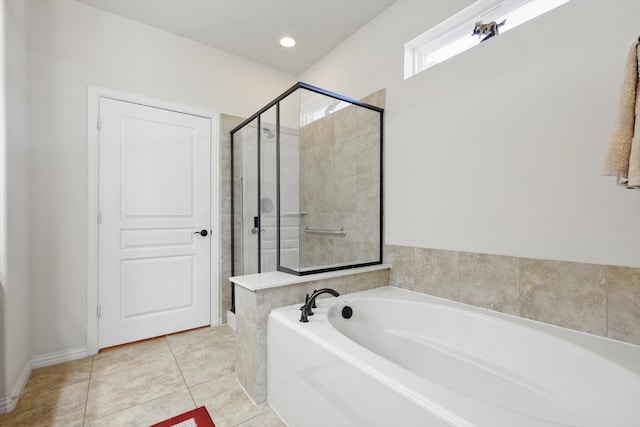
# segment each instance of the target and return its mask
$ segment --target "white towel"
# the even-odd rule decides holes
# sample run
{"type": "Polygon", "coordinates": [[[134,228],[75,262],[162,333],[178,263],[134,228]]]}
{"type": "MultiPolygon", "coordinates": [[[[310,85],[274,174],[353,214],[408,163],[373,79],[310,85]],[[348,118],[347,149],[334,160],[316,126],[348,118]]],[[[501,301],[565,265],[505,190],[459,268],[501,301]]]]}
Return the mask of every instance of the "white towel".
{"type": "Polygon", "coordinates": [[[629,52],[625,70],[625,74],[620,95],[618,113],[616,123],[609,140],[602,168],[603,175],[616,176],[618,184],[629,188],[640,188],[640,88],[638,87],[639,75],[640,42],[635,42],[629,52]]]}

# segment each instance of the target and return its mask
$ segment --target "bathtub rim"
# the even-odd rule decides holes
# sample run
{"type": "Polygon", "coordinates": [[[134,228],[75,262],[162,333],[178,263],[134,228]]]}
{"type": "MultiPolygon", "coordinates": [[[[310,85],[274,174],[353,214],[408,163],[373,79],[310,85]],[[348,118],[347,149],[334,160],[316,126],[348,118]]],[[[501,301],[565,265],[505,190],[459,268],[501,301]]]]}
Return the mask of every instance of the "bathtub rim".
{"type": "Polygon", "coordinates": [[[415,385],[414,373],[357,343],[336,329],[331,325],[328,314],[332,306],[347,304],[349,299],[405,299],[397,296],[407,297],[431,304],[442,305],[458,310],[466,311],[478,316],[498,318],[553,337],[585,349],[628,370],[633,374],[640,376],[640,346],[620,341],[517,316],[392,286],[385,286],[374,289],[343,295],[337,298],[318,299],[316,313],[307,323],[298,322],[300,303],[272,310],[268,321],[275,320],[331,352],[357,369],[379,380],[419,406],[435,414],[444,421],[457,426],[476,426],[476,416],[491,418],[496,415],[503,417],[513,417],[513,422],[536,419],[546,425],[556,425],[553,420],[535,418],[481,402],[435,383],[415,385]],[[453,413],[449,408],[452,400],[463,403],[465,411],[453,413]],[[609,352],[612,345],[618,357],[612,358],[609,352]],[[433,396],[434,392],[440,400],[428,399],[424,396],[433,396]]]}
{"type": "MultiPolygon", "coordinates": [[[[576,341],[577,345],[584,346],[606,358],[610,356],[602,353],[603,349],[598,347],[609,345],[619,347],[624,352],[631,352],[640,351],[640,345],[619,340],[606,336],[599,335],[520,316],[470,304],[419,292],[391,285],[387,285],[372,289],[341,295],[337,298],[322,298],[317,300],[318,303],[328,300],[321,305],[334,305],[348,298],[382,299],[392,295],[386,295],[386,289],[394,293],[399,292],[417,299],[418,303],[423,302],[446,306],[458,310],[467,311],[483,317],[493,317],[510,322],[529,329],[551,334],[563,340],[576,341]],[[601,344],[594,346],[591,341],[601,344]],[[378,292],[383,294],[377,297],[378,292]]],[[[635,358],[636,355],[631,355],[632,359],[628,360],[631,371],[640,373],[640,359],[635,358]]],[[[299,304],[277,308],[273,311],[301,305],[299,304]]]]}

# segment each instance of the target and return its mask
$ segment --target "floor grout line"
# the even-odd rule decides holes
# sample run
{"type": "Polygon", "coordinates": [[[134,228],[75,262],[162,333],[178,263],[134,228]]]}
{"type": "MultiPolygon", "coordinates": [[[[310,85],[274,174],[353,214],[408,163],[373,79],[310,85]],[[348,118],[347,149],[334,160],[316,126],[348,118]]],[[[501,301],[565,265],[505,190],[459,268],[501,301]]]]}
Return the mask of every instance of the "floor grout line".
{"type": "Polygon", "coordinates": [[[189,385],[187,382],[181,367],[174,352],[174,350],[171,345],[169,339],[165,335],[165,340],[174,360],[182,378],[186,388],[190,396],[194,406],[195,409],[197,406],[189,385]]]}
{"type": "MultiPolygon", "coordinates": [[[[180,393],[180,397],[168,398],[167,402],[172,402],[177,398],[181,406],[194,408],[198,406],[195,396],[201,394],[202,406],[208,405],[212,399],[225,405],[229,404],[224,397],[229,393],[235,394],[236,388],[235,384],[221,385],[230,381],[228,376],[235,377],[235,370],[232,365],[228,364],[227,356],[221,357],[219,361],[226,367],[217,370],[207,371],[207,375],[191,375],[193,361],[200,360],[202,364],[202,357],[209,357],[207,351],[212,351],[214,356],[222,355],[220,346],[224,343],[225,351],[229,351],[228,346],[234,343],[235,335],[229,335],[225,329],[211,335],[207,333],[187,336],[173,340],[168,336],[163,336],[164,342],[160,341],[155,349],[161,349],[164,353],[168,347],[174,366],[166,354],[162,358],[164,367],[173,370],[176,366],[183,382],[180,386],[179,379],[173,372],[173,383],[180,388],[169,393],[164,389],[160,390],[166,393],[144,402],[140,402],[133,406],[112,412],[103,414],[95,406],[107,401],[100,391],[102,386],[101,382],[103,377],[100,373],[104,373],[103,369],[112,363],[110,358],[105,366],[105,359],[92,355],[81,372],[73,366],[73,375],[81,374],[87,387],[86,391],[78,390],[74,414],[73,425],[86,426],[94,423],[103,425],[109,419],[130,419],[149,412],[149,408],[164,406],[164,401],[153,403],[159,399],[165,399],[173,393],[180,393]],[[206,341],[205,355],[199,355],[195,359],[185,352],[201,351],[202,340],[206,341]],[[88,420],[89,399],[93,395],[92,410],[95,419],[88,420]],[[206,390],[213,385],[216,394],[209,396],[206,390]],[[192,376],[195,384],[188,384],[186,376],[192,376]],[[185,387],[191,399],[187,399],[184,393],[185,387]],[[124,414],[117,414],[127,411],[132,412],[124,414]],[[224,383],[215,383],[222,380],[224,383]],[[232,368],[229,373],[228,366],[232,368]],[[88,368],[88,380],[86,376],[88,368]],[[221,374],[223,371],[228,373],[221,374]]],[[[51,425],[50,423],[61,420],[62,413],[56,413],[58,407],[54,401],[51,405],[53,412],[42,420],[38,419],[42,415],[22,410],[13,417],[9,414],[0,416],[0,426],[6,421],[10,425],[51,425]]],[[[259,411],[250,404],[251,408],[244,408],[249,411],[238,418],[244,418],[240,421],[234,420],[232,425],[236,426],[246,423],[251,424],[253,419],[258,424],[269,411],[267,405],[259,411]]],[[[238,397],[244,406],[249,398],[242,392],[238,397]]],[[[61,385],[59,388],[75,385],[76,381],[72,383],[61,385]]],[[[133,353],[124,352],[127,357],[133,357],[133,353]]],[[[235,357],[235,352],[229,352],[228,357],[235,357]]],[[[39,408],[43,410],[49,408],[49,403],[45,407],[39,408]]],[[[139,362],[144,364],[146,359],[142,358],[139,362]]],[[[207,358],[203,366],[210,364],[207,358]]],[[[216,402],[215,408],[221,409],[216,402]]],[[[22,407],[29,409],[27,404],[22,407]]],[[[265,421],[271,419],[268,415],[265,421]]],[[[113,359],[114,363],[119,359],[113,359]]],[[[223,413],[222,419],[226,418],[223,413]]],[[[35,382],[36,385],[43,384],[35,382]]],[[[112,370],[107,372],[116,372],[112,370]]]]}
{"type": "Polygon", "coordinates": [[[91,360],[89,372],[89,378],[88,382],[86,395],[85,400],[84,410],[82,423],[83,427],[86,423],[86,419],[88,407],[88,403],[89,393],[90,392],[92,379],[93,369],[94,356],[90,356],[91,360]]]}

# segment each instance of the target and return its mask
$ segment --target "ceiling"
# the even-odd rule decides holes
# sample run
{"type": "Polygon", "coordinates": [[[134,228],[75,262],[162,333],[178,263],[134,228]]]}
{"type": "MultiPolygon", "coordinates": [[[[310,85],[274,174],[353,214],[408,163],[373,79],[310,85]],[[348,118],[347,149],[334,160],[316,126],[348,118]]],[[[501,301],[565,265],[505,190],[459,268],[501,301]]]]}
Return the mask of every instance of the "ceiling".
{"type": "Polygon", "coordinates": [[[394,3],[397,0],[75,0],[80,2],[175,34],[248,59],[297,75],[304,71],[394,3]],[[288,49],[279,45],[279,39],[287,34],[297,40],[297,45],[288,49]]]}

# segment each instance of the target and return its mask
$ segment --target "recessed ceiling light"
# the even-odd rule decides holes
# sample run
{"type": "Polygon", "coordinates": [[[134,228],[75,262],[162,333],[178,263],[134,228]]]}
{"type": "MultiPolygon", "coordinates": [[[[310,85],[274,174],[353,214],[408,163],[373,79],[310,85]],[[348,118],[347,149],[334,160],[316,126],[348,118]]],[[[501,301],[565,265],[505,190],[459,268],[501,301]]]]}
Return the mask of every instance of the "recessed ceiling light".
{"type": "Polygon", "coordinates": [[[280,44],[285,47],[292,47],[296,44],[296,40],[291,37],[284,37],[280,39],[280,44]]]}

